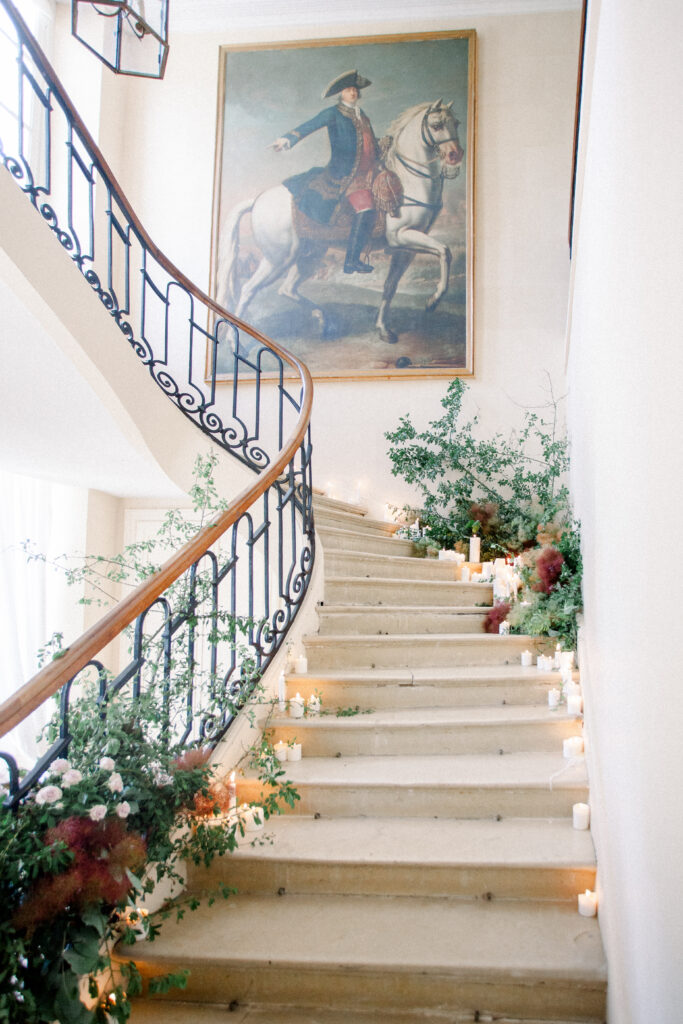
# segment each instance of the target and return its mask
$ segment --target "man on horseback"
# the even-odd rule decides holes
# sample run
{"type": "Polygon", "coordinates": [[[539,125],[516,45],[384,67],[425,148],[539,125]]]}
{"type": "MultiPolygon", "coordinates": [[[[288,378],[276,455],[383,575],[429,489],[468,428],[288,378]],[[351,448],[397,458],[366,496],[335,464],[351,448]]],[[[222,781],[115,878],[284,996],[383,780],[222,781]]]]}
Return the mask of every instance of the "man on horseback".
{"type": "Polygon", "coordinates": [[[340,75],[329,84],[323,94],[323,98],[339,94],[339,101],[275,141],[271,146],[277,151],[288,150],[310,134],[323,128],[327,128],[331,152],[327,167],[315,167],[308,171],[288,178],[283,183],[291,193],[297,206],[304,214],[320,224],[331,224],[340,213],[342,201],[347,198],[352,217],[344,268],[345,273],[370,273],[374,268],[361,260],[361,254],[371,236],[375,219],[375,205],[372,193],[372,183],[379,167],[379,147],[368,117],[357,105],[361,90],[372,83],[353,69],[340,75]]]}

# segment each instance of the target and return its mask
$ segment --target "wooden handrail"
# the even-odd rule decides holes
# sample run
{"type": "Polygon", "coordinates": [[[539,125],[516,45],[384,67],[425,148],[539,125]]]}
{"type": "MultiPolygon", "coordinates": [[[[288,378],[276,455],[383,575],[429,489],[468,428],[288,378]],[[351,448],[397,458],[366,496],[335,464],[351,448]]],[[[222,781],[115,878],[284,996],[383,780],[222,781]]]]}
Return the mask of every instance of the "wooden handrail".
{"type": "Polygon", "coordinates": [[[309,424],[313,398],[313,382],[308,368],[291,353],[223,308],[193,284],[153,243],[131,207],[106,161],[62,87],[53,69],[36,43],[23,20],[10,0],[3,0],[25,35],[25,43],[35,62],[41,67],[53,90],[97,160],[109,187],[128,217],[141,242],[167,272],[217,315],[233,324],[276,353],[298,372],[302,385],[299,416],[296,425],[274,462],[259,474],[254,483],[242,491],[212,523],[203,528],[157,571],[109,611],[56,659],[42,669],[0,706],[0,736],[5,735],[44,702],[56,693],[100,651],[147,608],[258,500],[288,465],[303,441],[309,424]]]}

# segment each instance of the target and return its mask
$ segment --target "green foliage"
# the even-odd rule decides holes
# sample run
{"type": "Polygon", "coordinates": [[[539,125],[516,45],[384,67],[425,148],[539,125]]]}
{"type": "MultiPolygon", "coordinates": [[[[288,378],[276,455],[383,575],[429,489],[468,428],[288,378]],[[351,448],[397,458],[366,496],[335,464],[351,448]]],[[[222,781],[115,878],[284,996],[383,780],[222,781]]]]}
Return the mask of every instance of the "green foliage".
{"type": "Polygon", "coordinates": [[[560,641],[565,649],[577,649],[577,615],[582,609],[582,567],[579,524],[575,522],[564,529],[556,545],[564,559],[558,582],[549,593],[534,591],[534,571],[532,567],[523,570],[523,577],[527,587],[524,593],[524,601],[513,606],[509,616],[513,632],[532,635],[552,637],[560,641]]]}
{"type": "Polygon", "coordinates": [[[427,430],[418,433],[408,415],[401,417],[398,428],[385,434],[390,443],[389,455],[393,474],[416,486],[421,496],[419,519],[429,538],[450,549],[476,532],[481,536],[483,557],[495,557],[534,544],[538,526],[547,523],[566,523],[569,517],[568,489],[562,478],[568,467],[568,448],[566,438],[557,434],[557,404],[552,402],[553,414],[549,423],[535,413],[526,413],[520,429],[508,437],[498,433],[487,439],[478,435],[478,416],[466,421],[462,408],[467,385],[457,377],[449,386],[442,401],[443,415],[430,423],[427,430]]]}
{"type": "MultiPolygon", "coordinates": [[[[161,884],[183,889],[185,861],[206,865],[235,848],[242,827],[237,819],[223,819],[219,783],[207,749],[179,742],[187,724],[189,683],[194,684],[194,720],[218,721],[237,712],[247,691],[252,702],[260,700],[256,668],[249,649],[240,641],[254,623],[225,614],[201,611],[206,598],[211,609],[212,578],[209,570],[185,575],[165,593],[174,619],[174,653],[166,650],[164,616],[148,617],[149,628],[142,643],[141,693],[133,699],[130,684],[102,700],[99,679],[81,675],[69,709],[69,758],[55,761],[34,791],[12,812],[0,809],[0,1020],[22,1024],[102,1024],[113,1019],[124,1023],[130,1015],[130,998],[141,991],[141,978],[133,960],[117,965],[122,981],[113,975],[111,954],[116,941],[120,949],[143,938],[153,942],[168,917],[180,918],[200,905],[199,898],[179,896],[149,915],[138,904],[161,884]],[[185,657],[191,632],[198,650],[200,638],[221,651],[215,668],[208,671],[185,657]],[[226,694],[225,678],[235,678],[236,685],[226,694]],[[237,678],[226,671],[236,664],[237,678]],[[184,624],[177,615],[190,612],[184,624]]],[[[57,560],[70,583],[86,587],[84,603],[108,604],[116,598],[116,590],[136,586],[223,508],[213,482],[214,459],[196,460],[192,515],[171,509],[154,539],[129,545],[119,557],[89,556],[74,563],[63,557],[57,560]]],[[[253,753],[254,768],[270,792],[263,808],[266,818],[300,797],[266,745],[253,753]]],[[[154,979],[150,989],[161,993],[186,985],[188,972],[181,971],[154,979]]],[[[40,651],[44,663],[63,654],[63,637],[57,633],[40,651]]],[[[53,742],[60,734],[59,704],[44,737],[53,742]]],[[[207,899],[226,898],[235,890],[223,884],[207,899]]],[[[28,547],[29,559],[44,558],[28,547]]]]}

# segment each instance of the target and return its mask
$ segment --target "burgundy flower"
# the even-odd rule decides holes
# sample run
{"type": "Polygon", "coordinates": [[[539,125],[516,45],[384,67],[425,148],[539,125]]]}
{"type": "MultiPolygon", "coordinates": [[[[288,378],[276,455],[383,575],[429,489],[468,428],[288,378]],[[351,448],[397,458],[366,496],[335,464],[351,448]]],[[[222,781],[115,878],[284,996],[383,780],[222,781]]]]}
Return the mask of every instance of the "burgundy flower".
{"type": "Polygon", "coordinates": [[[537,592],[549,594],[558,583],[564,561],[563,556],[559,550],[551,545],[543,548],[536,558],[536,573],[538,577],[538,581],[534,583],[532,589],[537,592]]]}
{"type": "Polygon", "coordinates": [[[484,630],[488,633],[498,634],[500,623],[506,619],[510,609],[510,604],[507,602],[498,602],[488,611],[484,621],[484,630]]]}

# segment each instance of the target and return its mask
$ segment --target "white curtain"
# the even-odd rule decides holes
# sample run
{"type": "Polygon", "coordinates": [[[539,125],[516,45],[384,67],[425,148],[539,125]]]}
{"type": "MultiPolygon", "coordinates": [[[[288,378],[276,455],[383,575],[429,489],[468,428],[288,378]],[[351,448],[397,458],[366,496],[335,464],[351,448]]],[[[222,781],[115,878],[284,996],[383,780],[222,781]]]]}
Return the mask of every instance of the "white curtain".
{"type": "MultiPolygon", "coordinates": [[[[38,670],[37,650],[49,640],[54,632],[63,632],[65,647],[81,634],[83,627],[83,606],[78,603],[83,591],[67,585],[63,574],[48,563],[61,555],[85,551],[87,511],[87,490],[19,475],[0,469],[0,701],[6,700],[38,670]],[[49,562],[35,561],[29,563],[21,545],[28,540],[34,549],[46,556],[49,562]]],[[[36,736],[51,714],[52,703],[40,709],[0,740],[0,750],[10,753],[25,767],[31,766],[38,752],[36,736]]]]}

